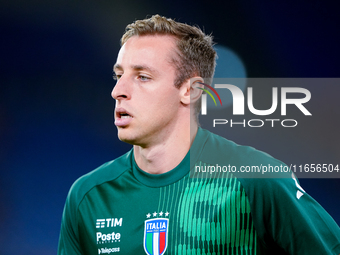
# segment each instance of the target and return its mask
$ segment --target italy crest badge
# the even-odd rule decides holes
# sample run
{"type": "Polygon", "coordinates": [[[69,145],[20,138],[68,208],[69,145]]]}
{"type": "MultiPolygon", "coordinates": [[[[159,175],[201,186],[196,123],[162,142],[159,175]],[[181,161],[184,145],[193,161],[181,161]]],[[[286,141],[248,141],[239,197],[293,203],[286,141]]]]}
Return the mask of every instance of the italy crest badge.
{"type": "Polygon", "coordinates": [[[168,225],[169,219],[165,218],[153,218],[155,219],[150,219],[145,221],[144,234],[144,249],[147,255],[161,255],[165,253],[167,247],[168,229],[168,225]]]}

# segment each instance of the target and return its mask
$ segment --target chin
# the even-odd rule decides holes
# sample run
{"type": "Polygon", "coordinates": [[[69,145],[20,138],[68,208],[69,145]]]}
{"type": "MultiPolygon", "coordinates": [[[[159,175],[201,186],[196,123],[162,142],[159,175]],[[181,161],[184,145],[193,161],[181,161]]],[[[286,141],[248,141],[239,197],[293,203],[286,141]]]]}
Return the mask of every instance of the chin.
{"type": "Polygon", "coordinates": [[[134,135],[130,134],[131,133],[127,130],[120,128],[118,130],[118,137],[120,141],[134,145],[136,144],[136,137],[134,135]]]}
{"type": "Polygon", "coordinates": [[[144,140],[146,139],[141,139],[145,137],[138,136],[138,135],[134,133],[135,134],[128,134],[128,132],[119,132],[118,130],[118,137],[120,141],[133,145],[144,147],[147,145],[144,140]]]}

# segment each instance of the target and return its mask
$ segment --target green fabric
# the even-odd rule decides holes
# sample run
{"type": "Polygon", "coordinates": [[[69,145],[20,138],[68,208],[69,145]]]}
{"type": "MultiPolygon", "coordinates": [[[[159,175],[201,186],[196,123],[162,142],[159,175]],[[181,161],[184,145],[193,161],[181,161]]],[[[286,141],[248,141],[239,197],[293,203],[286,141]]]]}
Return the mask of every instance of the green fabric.
{"type": "Polygon", "coordinates": [[[150,219],[165,218],[169,220],[167,234],[167,246],[165,254],[315,254],[340,254],[340,230],[328,214],[311,198],[305,192],[298,200],[295,193],[299,190],[290,173],[271,174],[247,173],[200,173],[195,170],[205,167],[231,165],[237,168],[246,165],[266,165],[279,166],[283,163],[262,152],[246,146],[240,146],[200,128],[190,151],[180,164],[173,170],[161,175],[152,175],[141,170],[134,161],[133,150],[113,161],[107,163],[77,180],[71,188],[65,204],[60,235],[58,254],[146,254],[143,244],[147,239],[146,250],[152,250],[154,240],[144,237],[145,221],[150,219]]]}

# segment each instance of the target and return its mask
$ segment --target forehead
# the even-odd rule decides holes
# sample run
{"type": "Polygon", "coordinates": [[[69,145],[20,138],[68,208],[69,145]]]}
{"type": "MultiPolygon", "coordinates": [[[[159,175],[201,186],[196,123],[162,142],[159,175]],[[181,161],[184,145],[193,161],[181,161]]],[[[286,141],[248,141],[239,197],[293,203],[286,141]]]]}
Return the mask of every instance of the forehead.
{"type": "Polygon", "coordinates": [[[130,38],[124,43],[119,52],[115,66],[123,69],[132,66],[140,65],[143,66],[147,65],[151,68],[158,69],[172,64],[174,60],[177,56],[176,51],[176,40],[173,36],[165,35],[145,35],[141,36],[134,36],[130,38]]]}

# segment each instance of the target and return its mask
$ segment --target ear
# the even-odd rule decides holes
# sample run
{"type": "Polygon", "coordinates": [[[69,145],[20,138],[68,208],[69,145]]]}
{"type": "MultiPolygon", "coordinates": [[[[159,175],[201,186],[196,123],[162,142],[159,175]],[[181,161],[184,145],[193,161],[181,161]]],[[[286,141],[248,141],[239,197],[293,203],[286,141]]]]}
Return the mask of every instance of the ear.
{"type": "Polygon", "coordinates": [[[203,78],[199,77],[192,77],[183,83],[180,89],[181,98],[181,102],[186,105],[193,104],[195,104],[197,100],[199,100],[201,96],[202,92],[202,90],[200,89],[198,89],[198,87],[203,88],[205,87],[200,83],[203,83],[204,82],[203,78]]]}

